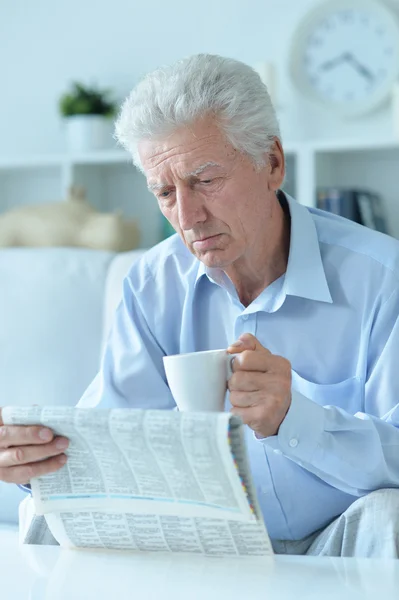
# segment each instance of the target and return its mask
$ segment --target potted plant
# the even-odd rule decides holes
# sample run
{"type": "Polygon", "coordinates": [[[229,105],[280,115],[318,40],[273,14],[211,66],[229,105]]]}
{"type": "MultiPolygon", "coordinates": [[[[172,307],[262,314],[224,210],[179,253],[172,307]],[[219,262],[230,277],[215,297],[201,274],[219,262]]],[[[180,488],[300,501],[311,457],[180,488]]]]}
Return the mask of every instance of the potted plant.
{"type": "Polygon", "coordinates": [[[60,111],[65,120],[67,149],[71,152],[86,152],[110,147],[112,139],[112,118],[116,111],[116,105],[111,99],[109,90],[100,90],[93,86],[91,88],[75,81],[70,91],[61,96],[59,104],[60,111]]]}

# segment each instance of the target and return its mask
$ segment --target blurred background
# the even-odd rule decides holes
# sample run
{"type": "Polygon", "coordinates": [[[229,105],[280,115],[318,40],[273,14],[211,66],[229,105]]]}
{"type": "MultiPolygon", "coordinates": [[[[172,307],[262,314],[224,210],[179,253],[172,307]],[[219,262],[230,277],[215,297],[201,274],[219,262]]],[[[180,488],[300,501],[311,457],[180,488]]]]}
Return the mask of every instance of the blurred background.
{"type": "MultiPolygon", "coordinates": [[[[67,0],[1,0],[0,9],[0,212],[27,205],[65,200],[72,184],[82,186],[88,200],[98,211],[112,212],[119,209],[125,216],[135,218],[139,230],[141,247],[150,247],[169,232],[158,213],[154,200],[147,192],[144,180],[112,140],[112,117],[108,121],[106,134],[90,129],[72,132],[60,105],[65,94],[73,92],[74,82],[106,92],[116,108],[145,73],[161,65],[198,52],[216,53],[241,60],[259,69],[269,87],[277,107],[288,161],[286,190],[303,203],[338,211],[344,196],[344,213],[357,219],[359,212],[353,205],[353,190],[380,195],[374,204],[383,205],[390,234],[399,237],[399,211],[397,198],[396,169],[399,164],[399,118],[392,94],[386,94],[378,106],[372,106],[367,95],[362,99],[372,107],[348,116],[342,108],[329,102],[326,95],[317,97],[307,85],[306,78],[312,75],[299,61],[310,61],[320,50],[330,61],[346,52],[348,37],[356,44],[362,44],[358,59],[364,68],[381,68],[381,61],[373,64],[383,45],[396,55],[397,49],[392,47],[389,27],[377,10],[360,11],[353,0],[341,3],[309,0],[204,0],[199,4],[182,0],[142,2],[127,0],[67,0]],[[375,36],[381,24],[384,32],[381,43],[375,36]],[[358,25],[361,18],[366,26],[358,25]]],[[[349,94],[343,82],[346,76],[362,78],[347,66],[338,65],[328,74],[336,76],[336,95],[349,94]]],[[[392,20],[399,21],[399,2],[378,1],[372,4],[389,9],[392,20]]],[[[398,67],[394,60],[386,75],[393,91],[392,71],[398,67]]]]}

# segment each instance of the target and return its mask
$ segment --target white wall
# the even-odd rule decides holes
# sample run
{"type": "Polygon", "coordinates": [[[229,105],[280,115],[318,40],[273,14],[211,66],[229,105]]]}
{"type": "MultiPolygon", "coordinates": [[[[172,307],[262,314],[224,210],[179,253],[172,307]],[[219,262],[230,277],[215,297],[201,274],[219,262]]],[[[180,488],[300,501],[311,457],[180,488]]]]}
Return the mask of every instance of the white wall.
{"type": "MultiPolygon", "coordinates": [[[[251,64],[264,59],[273,60],[278,67],[284,106],[281,118],[285,139],[302,139],[308,137],[346,137],[363,135],[366,127],[368,136],[378,136],[389,132],[390,122],[387,106],[365,120],[341,122],[300,98],[290,84],[287,74],[287,63],[290,38],[299,20],[315,2],[311,0],[204,0],[195,3],[187,0],[111,0],[0,0],[0,156],[63,150],[62,130],[57,108],[58,98],[70,81],[76,79],[112,87],[121,100],[144,72],[192,53],[209,52],[235,57],[251,64]]],[[[397,7],[399,0],[391,0],[397,7]]]]}

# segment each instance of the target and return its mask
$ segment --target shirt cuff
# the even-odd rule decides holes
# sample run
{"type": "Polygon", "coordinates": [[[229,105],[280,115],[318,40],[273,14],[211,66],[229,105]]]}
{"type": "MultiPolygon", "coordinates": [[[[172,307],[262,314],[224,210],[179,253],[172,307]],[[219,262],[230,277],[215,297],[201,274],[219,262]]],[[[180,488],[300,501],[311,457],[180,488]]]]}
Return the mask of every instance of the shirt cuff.
{"type": "Polygon", "coordinates": [[[284,420],[281,424],[279,430],[278,435],[272,436],[258,440],[258,441],[271,448],[277,453],[281,453],[290,458],[299,464],[303,461],[310,462],[313,455],[319,445],[320,440],[324,432],[325,414],[324,408],[295,390],[292,390],[292,396],[291,405],[284,420]]]}
{"type": "Polygon", "coordinates": [[[31,489],[30,484],[25,484],[27,485],[18,485],[19,488],[24,491],[30,494],[31,496],[31,489]]]}

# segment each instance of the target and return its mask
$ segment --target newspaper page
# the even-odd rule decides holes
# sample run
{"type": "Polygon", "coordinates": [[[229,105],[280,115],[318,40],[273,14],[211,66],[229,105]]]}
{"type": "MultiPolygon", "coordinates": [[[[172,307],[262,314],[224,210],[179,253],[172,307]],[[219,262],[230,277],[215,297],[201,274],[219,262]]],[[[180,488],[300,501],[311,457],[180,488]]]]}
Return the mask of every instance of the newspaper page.
{"type": "Polygon", "coordinates": [[[41,424],[70,439],[67,464],[57,472],[31,480],[31,486],[36,515],[44,515],[52,534],[61,545],[81,547],[127,549],[148,552],[194,552],[210,555],[265,555],[272,553],[270,542],[258,509],[246,460],[241,421],[228,413],[198,413],[156,410],[124,409],[109,410],[62,407],[8,407],[3,410],[3,421],[10,424],[41,424]]]}

